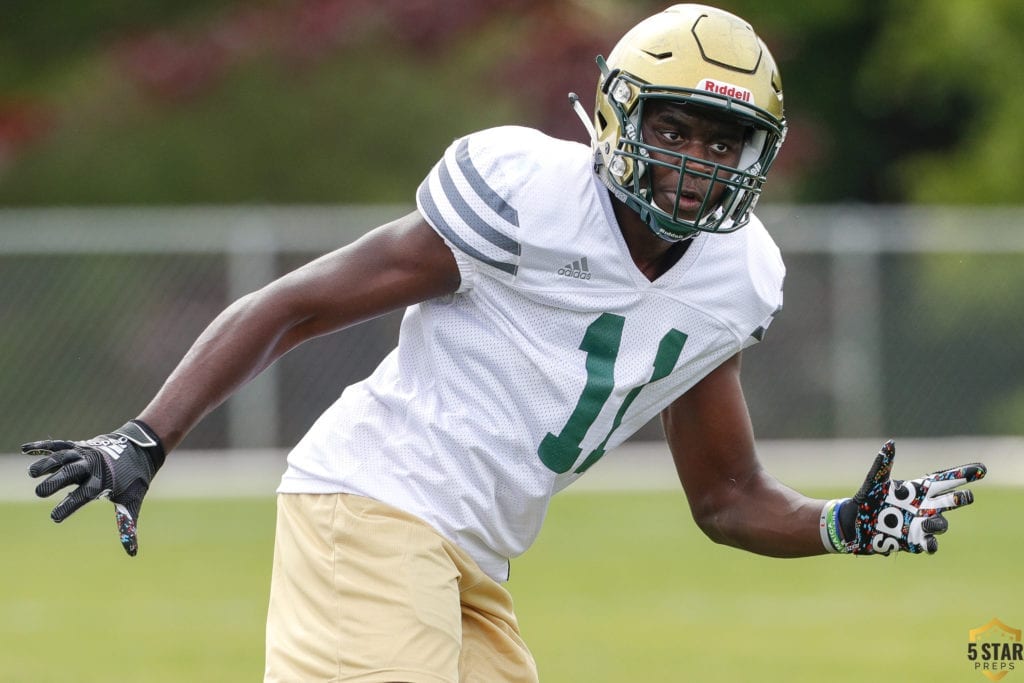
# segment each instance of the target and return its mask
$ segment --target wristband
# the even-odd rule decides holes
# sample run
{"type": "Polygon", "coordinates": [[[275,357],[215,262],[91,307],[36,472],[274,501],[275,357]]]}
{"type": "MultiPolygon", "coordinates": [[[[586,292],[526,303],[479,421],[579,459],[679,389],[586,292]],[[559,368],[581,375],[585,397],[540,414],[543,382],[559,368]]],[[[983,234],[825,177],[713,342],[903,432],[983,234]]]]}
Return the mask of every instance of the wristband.
{"type": "Polygon", "coordinates": [[[166,455],[162,440],[146,423],[139,419],[133,419],[116,432],[124,436],[145,450],[152,460],[155,470],[159,470],[164,463],[166,455]]]}
{"type": "Polygon", "coordinates": [[[838,513],[841,506],[847,499],[834,499],[829,501],[823,506],[819,522],[819,530],[824,548],[830,553],[849,553],[848,548],[842,537],[838,522],[838,513]]]}
{"type": "Polygon", "coordinates": [[[839,552],[831,542],[828,530],[828,520],[832,517],[833,509],[837,501],[831,500],[825,503],[822,508],[819,520],[819,531],[822,543],[827,552],[832,553],[839,552]]]}
{"type": "Polygon", "coordinates": [[[837,552],[846,554],[851,552],[850,547],[843,537],[839,517],[840,512],[842,505],[850,500],[849,498],[836,501],[831,515],[828,521],[828,529],[830,540],[837,549],[837,552]]]}

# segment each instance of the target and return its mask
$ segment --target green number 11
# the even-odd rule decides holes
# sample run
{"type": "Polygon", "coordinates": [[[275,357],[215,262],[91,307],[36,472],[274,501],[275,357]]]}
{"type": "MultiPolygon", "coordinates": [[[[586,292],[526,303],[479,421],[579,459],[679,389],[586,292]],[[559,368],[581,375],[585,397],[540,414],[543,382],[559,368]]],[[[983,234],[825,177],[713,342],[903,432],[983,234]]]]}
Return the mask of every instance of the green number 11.
{"type": "MultiPolygon", "coordinates": [[[[582,452],[581,443],[611,395],[614,388],[614,365],[619,352],[625,317],[605,312],[588,327],[579,348],[586,353],[587,380],[575,408],[558,436],[549,432],[542,440],[538,448],[538,455],[545,466],[553,472],[563,473],[569,470],[582,452]]],[[[619,427],[626,412],[644,386],[667,376],[673,369],[681,354],[687,335],[672,328],[661,340],[654,361],[652,375],[647,382],[630,390],[615,416],[611,429],[597,448],[592,451],[575,472],[582,473],[605,455],[605,447],[612,434],[619,427]]]]}

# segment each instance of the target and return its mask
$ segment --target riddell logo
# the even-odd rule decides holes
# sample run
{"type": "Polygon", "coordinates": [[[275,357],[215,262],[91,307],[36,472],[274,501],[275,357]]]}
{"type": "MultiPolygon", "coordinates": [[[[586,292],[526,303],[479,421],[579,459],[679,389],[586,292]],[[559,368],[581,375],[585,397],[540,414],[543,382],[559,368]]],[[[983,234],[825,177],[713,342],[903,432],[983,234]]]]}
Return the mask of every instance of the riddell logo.
{"type": "Polygon", "coordinates": [[[754,100],[751,91],[741,87],[730,84],[717,81],[713,79],[705,79],[700,84],[699,89],[730,97],[753,104],[754,100]]]}

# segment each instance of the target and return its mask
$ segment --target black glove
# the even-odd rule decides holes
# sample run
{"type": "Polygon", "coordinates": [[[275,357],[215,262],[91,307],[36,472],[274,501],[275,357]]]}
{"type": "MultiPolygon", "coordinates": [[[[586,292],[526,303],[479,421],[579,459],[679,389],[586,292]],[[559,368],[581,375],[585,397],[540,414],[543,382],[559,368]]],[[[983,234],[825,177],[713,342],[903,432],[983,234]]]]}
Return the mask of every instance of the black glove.
{"type": "Polygon", "coordinates": [[[890,479],[896,450],[892,440],[883,445],[859,491],[853,498],[840,502],[836,515],[845,545],[842,551],[858,554],[888,554],[894,551],[932,554],[939,548],[935,536],[945,532],[949,524],[941,513],[971,504],[974,499],[971,491],[958,489],[962,485],[982,479],[987,471],[983,464],[974,463],[929,474],[921,478],[903,481],[890,479]]]}
{"type": "Polygon", "coordinates": [[[147,425],[138,420],[132,420],[115,432],[84,441],[47,440],[28,443],[22,446],[23,454],[44,456],[30,465],[28,469],[31,478],[51,475],[36,487],[36,495],[46,497],[71,484],[79,485],[52,510],[51,517],[55,522],[61,522],[86,503],[99,498],[108,498],[113,502],[121,544],[131,557],[138,551],[137,526],[141,506],[151,480],[164,462],[165,454],[160,440],[147,425]]]}

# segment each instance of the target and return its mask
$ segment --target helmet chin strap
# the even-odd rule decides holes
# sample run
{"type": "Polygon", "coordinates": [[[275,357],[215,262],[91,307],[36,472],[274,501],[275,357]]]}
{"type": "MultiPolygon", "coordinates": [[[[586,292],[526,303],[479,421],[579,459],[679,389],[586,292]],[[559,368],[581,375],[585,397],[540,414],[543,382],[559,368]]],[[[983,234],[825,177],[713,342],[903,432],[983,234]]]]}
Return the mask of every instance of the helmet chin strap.
{"type": "Polygon", "coordinates": [[[597,138],[597,134],[593,124],[589,118],[580,102],[577,94],[571,91],[568,95],[569,101],[574,111],[582,122],[589,135],[592,147],[596,142],[597,138]]]}

